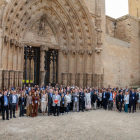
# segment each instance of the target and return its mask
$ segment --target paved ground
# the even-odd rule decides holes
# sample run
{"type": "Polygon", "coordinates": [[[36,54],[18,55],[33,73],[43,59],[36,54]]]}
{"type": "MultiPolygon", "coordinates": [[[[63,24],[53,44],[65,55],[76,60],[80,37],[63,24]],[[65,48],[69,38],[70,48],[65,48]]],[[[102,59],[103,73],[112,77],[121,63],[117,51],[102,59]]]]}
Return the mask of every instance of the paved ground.
{"type": "Polygon", "coordinates": [[[52,116],[48,117],[49,116],[41,116],[41,115],[35,118],[31,118],[23,117],[24,118],[17,117],[15,120],[14,118],[7,121],[0,120],[0,140],[34,140],[94,140],[140,140],[140,110],[136,113],[130,114],[123,113],[119,113],[115,111],[105,111],[101,109],[99,110],[94,110],[77,113],[74,113],[66,114],[63,116],[56,117],[52,116]]]}

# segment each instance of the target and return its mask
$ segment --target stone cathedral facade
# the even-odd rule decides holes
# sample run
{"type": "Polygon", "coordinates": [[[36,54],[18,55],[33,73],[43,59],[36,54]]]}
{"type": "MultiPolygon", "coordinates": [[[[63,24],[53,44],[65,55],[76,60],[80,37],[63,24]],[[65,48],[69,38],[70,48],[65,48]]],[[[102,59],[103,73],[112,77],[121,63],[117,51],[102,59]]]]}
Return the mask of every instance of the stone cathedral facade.
{"type": "Polygon", "coordinates": [[[105,15],[105,0],[1,0],[0,3],[0,78],[0,89],[4,86],[8,87],[10,85],[21,86],[24,84],[39,84],[58,83],[59,85],[63,84],[64,86],[74,84],[78,86],[108,86],[108,85],[121,87],[130,86],[136,86],[140,84],[140,45],[139,20],[131,15],[127,15],[117,19],[114,19],[105,15]]]}

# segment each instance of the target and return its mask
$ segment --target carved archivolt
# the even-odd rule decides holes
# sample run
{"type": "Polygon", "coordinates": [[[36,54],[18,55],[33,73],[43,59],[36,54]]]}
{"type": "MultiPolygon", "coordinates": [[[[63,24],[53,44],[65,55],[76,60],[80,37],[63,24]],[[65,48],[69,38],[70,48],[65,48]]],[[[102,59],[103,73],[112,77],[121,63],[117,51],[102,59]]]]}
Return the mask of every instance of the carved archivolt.
{"type": "Polygon", "coordinates": [[[5,11],[3,18],[3,24],[5,28],[4,30],[4,34],[9,36],[19,42],[22,42],[25,33],[39,18],[40,17],[45,16],[41,19],[39,31],[38,33],[40,37],[45,36],[47,31],[46,31],[45,27],[47,23],[48,22],[56,36],[58,37],[58,42],[60,47],[61,46],[66,47],[70,49],[72,45],[76,49],[77,46],[82,46],[85,48],[89,47],[91,49],[95,48],[95,38],[92,38],[95,36],[94,32],[95,34],[94,26],[90,23],[92,23],[92,19],[88,10],[83,0],[51,0],[17,0],[13,0],[6,6],[8,7],[5,11]]]}

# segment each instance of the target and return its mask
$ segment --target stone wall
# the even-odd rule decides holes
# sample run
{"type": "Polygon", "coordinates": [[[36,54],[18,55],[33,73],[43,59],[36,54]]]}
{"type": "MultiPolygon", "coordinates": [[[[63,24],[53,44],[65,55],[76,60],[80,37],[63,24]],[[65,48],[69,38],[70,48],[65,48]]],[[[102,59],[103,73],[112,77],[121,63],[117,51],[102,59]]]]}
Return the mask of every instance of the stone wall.
{"type": "Polygon", "coordinates": [[[129,2],[129,14],[130,14],[137,18],[140,18],[140,1],[138,0],[128,0],[129,2]]]}
{"type": "MultiPolygon", "coordinates": [[[[120,29],[121,32],[117,31],[116,35],[121,39],[114,38],[109,36],[112,36],[108,34],[106,35],[105,48],[105,52],[103,61],[104,71],[104,86],[111,84],[111,86],[119,86],[117,87],[124,86],[122,87],[129,86],[134,86],[139,85],[140,61],[140,56],[139,37],[139,23],[137,19],[129,15],[126,16],[116,20],[120,26],[122,25],[126,29],[129,28],[129,32],[125,35],[120,29]],[[123,37],[123,35],[125,39],[122,39],[123,37]],[[123,18],[124,20],[124,21],[122,20],[123,18]]],[[[124,31],[125,32],[127,30],[124,30],[124,31]]]]}

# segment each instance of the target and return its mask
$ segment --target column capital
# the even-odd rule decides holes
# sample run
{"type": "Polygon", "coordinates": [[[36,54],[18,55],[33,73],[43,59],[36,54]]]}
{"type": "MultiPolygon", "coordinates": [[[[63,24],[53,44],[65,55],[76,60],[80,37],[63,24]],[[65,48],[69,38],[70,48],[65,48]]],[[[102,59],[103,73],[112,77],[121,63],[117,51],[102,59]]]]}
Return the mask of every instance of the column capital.
{"type": "Polygon", "coordinates": [[[40,50],[43,51],[48,51],[49,47],[48,49],[48,46],[44,45],[41,45],[40,50]]]}

